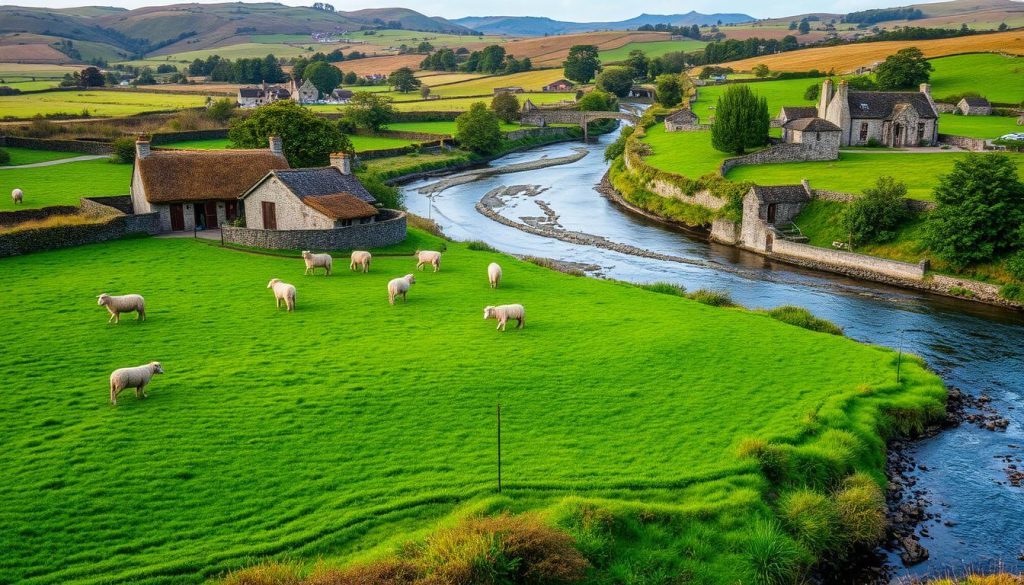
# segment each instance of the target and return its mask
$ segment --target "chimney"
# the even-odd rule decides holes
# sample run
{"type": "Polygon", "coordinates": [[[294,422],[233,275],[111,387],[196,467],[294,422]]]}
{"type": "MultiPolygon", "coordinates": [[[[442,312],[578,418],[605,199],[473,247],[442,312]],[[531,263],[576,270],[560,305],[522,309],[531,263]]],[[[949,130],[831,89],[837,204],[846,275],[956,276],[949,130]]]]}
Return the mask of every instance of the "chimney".
{"type": "Polygon", "coordinates": [[[279,156],[283,156],[283,144],[282,140],[280,136],[273,135],[269,137],[269,149],[272,154],[279,156]]]}
{"type": "Polygon", "coordinates": [[[150,140],[143,138],[138,138],[135,143],[136,151],[136,159],[143,159],[149,156],[151,152],[150,147],[150,140]]]}
{"type": "Polygon", "coordinates": [[[338,168],[343,175],[351,175],[351,162],[348,154],[343,152],[338,152],[330,154],[330,166],[338,168]]]}
{"type": "Polygon", "coordinates": [[[823,83],[820,91],[818,109],[818,117],[825,119],[829,103],[833,96],[833,83],[831,79],[826,79],[823,83]]]}
{"type": "Polygon", "coordinates": [[[920,93],[924,94],[930,98],[931,94],[931,88],[929,83],[921,83],[919,89],[920,93]]]}
{"type": "Polygon", "coordinates": [[[801,181],[801,185],[805,191],[809,196],[813,196],[813,192],[807,179],[802,179],[801,181]]]}
{"type": "Polygon", "coordinates": [[[839,82],[838,88],[836,96],[845,102],[848,98],[848,82],[844,79],[839,82]]]}

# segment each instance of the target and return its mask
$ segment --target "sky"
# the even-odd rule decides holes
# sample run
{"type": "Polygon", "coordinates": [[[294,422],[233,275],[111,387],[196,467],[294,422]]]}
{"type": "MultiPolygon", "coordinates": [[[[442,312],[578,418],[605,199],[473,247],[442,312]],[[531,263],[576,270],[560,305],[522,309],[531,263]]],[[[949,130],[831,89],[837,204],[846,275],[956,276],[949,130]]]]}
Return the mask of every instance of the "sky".
{"type": "MultiPolygon", "coordinates": [[[[769,3],[763,0],[644,0],[637,2],[602,0],[509,0],[502,2],[481,2],[477,0],[337,0],[332,2],[337,10],[399,6],[416,10],[430,16],[453,18],[472,16],[508,15],[517,16],[544,16],[558,20],[581,21],[615,21],[631,18],[641,13],[656,14],[684,13],[693,10],[704,13],[724,12],[748,14],[757,18],[781,17],[808,12],[827,12],[842,13],[869,8],[905,5],[907,1],[895,0],[822,0],[811,2],[804,0],[777,0],[769,3]]],[[[99,5],[132,8],[162,4],[184,3],[189,0],[7,0],[7,3],[25,6],[60,8],[87,5],[99,5]]],[[[314,1],[275,0],[288,5],[310,5],[314,1]]],[[[205,4],[224,0],[198,0],[205,4]]],[[[916,0],[915,4],[929,1],[916,0]]]]}

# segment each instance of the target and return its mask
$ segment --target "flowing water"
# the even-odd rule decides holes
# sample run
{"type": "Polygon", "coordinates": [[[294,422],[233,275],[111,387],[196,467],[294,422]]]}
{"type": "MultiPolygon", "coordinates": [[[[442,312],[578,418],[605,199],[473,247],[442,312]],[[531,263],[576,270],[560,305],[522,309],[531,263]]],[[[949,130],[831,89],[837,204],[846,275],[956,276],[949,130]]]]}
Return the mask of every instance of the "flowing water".
{"type": "MultiPolygon", "coordinates": [[[[666,281],[683,285],[690,290],[705,288],[728,291],[734,300],[750,308],[770,308],[787,304],[798,305],[843,327],[849,337],[864,342],[888,346],[923,356],[948,384],[977,395],[986,394],[1011,423],[1005,432],[990,432],[967,423],[917,444],[912,450],[917,462],[928,469],[918,473],[916,489],[925,490],[932,511],[941,513],[943,523],[930,522],[921,543],[931,551],[930,559],[912,568],[903,568],[897,556],[890,559],[900,576],[963,571],[965,566],[987,570],[997,567],[1024,572],[1024,488],[1009,486],[1002,455],[1024,456],[1024,315],[1008,310],[819,273],[769,261],[763,257],[705,241],[626,213],[594,190],[607,169],[602,150],[615,136],[609,135],[588,146],[589,155],[572,164],[498,176],[457,186],[428,198],[416,191],[430,180],[404,186],[409,211],[436,220],[448,236],[458,240],[482,240],[507,253],[538,256],[600,266],[599,275],[640,283],[666,281]],[[688,259],[690,264],[638,257],[525,233],[487,218],[474,207],[492,188],[530,184],[548,189],[537,196],[513,196],[497,211],[512,220],[545,215],[535,199],[543,200],[558,215],[557,222],[566,229],[602,236],[612,241],[688,259]]],[[[507,156],[491,164],[497,166],[570,154],[580,143],[549,146],[507,156]]]]}

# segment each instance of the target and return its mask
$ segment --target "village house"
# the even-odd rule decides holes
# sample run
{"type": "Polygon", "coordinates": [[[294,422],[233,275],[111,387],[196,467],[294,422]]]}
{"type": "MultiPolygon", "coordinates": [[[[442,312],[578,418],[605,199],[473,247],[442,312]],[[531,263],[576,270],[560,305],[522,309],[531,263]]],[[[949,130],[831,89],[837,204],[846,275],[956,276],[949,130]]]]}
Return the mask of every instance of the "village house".
{"type": "Polygon", "coordinates": [[[672,113],[665,118],[664,122],[665,130],[669,132],[692,131],[701,129],[698,116],[688,108],[684,108],[672,113]]]}
{"type": "Polygon", "coordinates": [[[573,84],[569,81],[565,79],[561,79],[544,86],[542,89],[543,92],[569,92],[573,90],[573,84]]]}
{"type": "Polygon", "coordinates": [[[339,102],[346,103],[354,96],[354,92],[347,89],[337,88],[332,91],[332,99],[339,102]]]}
{"type": "Polygon", "coordinates": [[[798,144],[804,147],[805,151],[816,153],[814,160],[838,160],[841,136],[841,128],[822,118],[814,117],[812,118],[802,118],[789,121],[783,126],[783,139],[786,144],[798,144]]]}
{"type": "Polygon", "coordinates": [[[268,104],[283,99],[289,99],[292,93],[284,87],[275,85],[268,85],[265,82],[259,86],[253,87],[240,87],[238,90],[237,102],[240,107],[256,107],[268,104]]]}
{"type": "Polygon", "coordinates": [[[992,107],[989,101],[983,97],[965,97],[957,104],[956,108],[959,113],[966,116],[988,116],[992,114],[992,107]]]}
{"type": "Polygon", "coordinates": [[[318,89],[313,85],[311,81],[307,79],[300,86],[296,80],[292,79],[290,86],[290,91],[293,99],[301,104],[312,103],[319,101],[320,93],[318,89]]]}
{"type": "Polygon", "coordinates": [[[773,243],[778,231],[792,223],[812,197],[810,186],[806,182],[800,185],[764,186],[753,186],[743,199],[743,205],[741,229],[741,240],[746,247],[760,251],[771,252],[773,243]]]}
{"type": "Polygon", "coordinates": [[[212,229],[239,218],[239,197],[258,180],[272,170],[290,168],[283,154],[281,138],[270,137],[270,147],[266,149],[187,150],[183,149],[151,150],[150,141],[142,139],[136,141],[136,155],[130,189],[134,214],[159,212],[161,231],[178,231],[198,229],[212,229]]]}
{"type": "Polygon", "coordinates": [[[931,96],[929,84],[922,84],[918,92],[886,92],[850,91],[847,82],[843,79],[835,89],[832,80],[825,80],[821,89],[816,117],[826,120],[840,128],[840,146],[866,145],[873,141],[885,147],[910,147],[936,143],[938,138],[938,113],[931,96]]]}
{"type": "Polygon", "coordinates": [[[779,127],[784,127],[786,123],[795,120],[807,118],[813,118],[818,117],[818,111],[816,106],[784,106],[781,110],[777,118],[779,127]]]}
{"type": "Polygon", "coordinates": [[[247,228],[269,230],[315,230],[332,229],[374,222],[380,210],[375,205],[377,201],[351,172],[350,158],[344,153],[335,153],[330,156],[330,167],[291,169],[276,169],[269,172],[241,196],[247,228]]]}
{"type": "Polygon", "coordinates": [[[652,99],[656,96],[654,90],[646,87],[640,86],[635,86],[630,89],[627,97],[633,98],[644,99],[652,99]]]}

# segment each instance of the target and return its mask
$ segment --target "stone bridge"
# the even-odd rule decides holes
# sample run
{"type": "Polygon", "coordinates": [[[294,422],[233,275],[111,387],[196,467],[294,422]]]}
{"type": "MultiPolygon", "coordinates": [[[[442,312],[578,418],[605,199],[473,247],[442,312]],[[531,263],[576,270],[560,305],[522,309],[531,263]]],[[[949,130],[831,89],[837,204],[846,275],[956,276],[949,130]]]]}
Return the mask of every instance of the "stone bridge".
{"type": "Polygon", "coordinates": [[[596,111],[586,111],[559,109],[524,108],[521,117],[521,123],[525,125],[544,126],[551,124],[576,124],[582,127],[584,141],[588,140],[588,123],[604,119],[614,119],[626,121],[635,124],[640,120],[636,115],[624,112],[596,111]]]}

